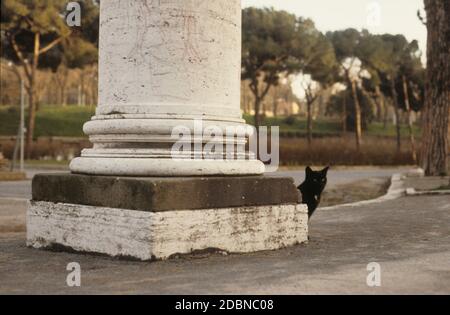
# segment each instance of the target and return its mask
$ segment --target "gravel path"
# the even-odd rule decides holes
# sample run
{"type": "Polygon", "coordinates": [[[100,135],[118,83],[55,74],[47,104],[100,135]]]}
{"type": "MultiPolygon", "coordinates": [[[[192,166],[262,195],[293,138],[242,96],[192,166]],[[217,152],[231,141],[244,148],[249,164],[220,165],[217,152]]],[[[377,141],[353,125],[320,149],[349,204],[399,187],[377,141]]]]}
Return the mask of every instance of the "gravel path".
{"type": "MultiPolygon", "coordinates": [[[[447,196],[424,196],[420,197],[403,197],[396,200],[357,207],[344,207],[329,211],[318,211],[311,222],[309,244],[275,251],[241,255],[207,255],[151,263],[123,261],[100,256],[50,252],[25,248],[25,234],[8,232],[0,234],[0,293],[116,293],[183,294],[284,294],[317,293],[450,293],[450,204],[447,196]],[[67,288],[65,281],[67,274],[66,267],[69,262],[80,262],[82,273],[82,285],[78,288],[67,288]],[[381,287],[370,287],[366,286],[367,266],[372,261],[381,265],[381,287]]],[[[0,204],[0,214],[7,216],[12,206],[22,214],[25,210],[26,202],[2,200],[0,204]]]]}
{"type": "MultiPolygon", "coordinates": [[[[407,168],[388,168],[366,167],[359,168],[353,168],[339,169],[335,170],[331,169],[328,174],[328,182],[327,187],[331,188],[337,185],[345,184],[370,178],[389,178],[392,174],[404,171],[407,168]]],[[[26,181],[6,182],[0,182],[0,198],[15,198],[30,199],[31,195],[31,180],[26,181]]],[[[294,178],[296,184],[300,184],[304,177],[304,170],[288,170],[286,171],[279,171],[275,173],[268,173],[267,176],[289,176],[294,178]]],[[[36,173],[65,172],[62,170],[34,169],[29,169],[27,172],[27,177],[32,178],[36,173]]]]}
{"type": "MultiPolygon", "coordinates": [[[[0,183],[0,293],[67,293],[71,294],[86,293],[216,294],[282,294],[321,293],[439,293],[450,294],[450,207],[449,196],[415,196],[355,207],[338,207],[330,211],[319,209],[310,223],[310,244],[274,251],[240,255],[207,254],[151,263],[119,260],[101,256],[45,251],[30,249],[25,246],[25,215],[30,181],[0,183]],[[82,270],[82,286],[78,288],[66,287],[66,265],[71,262],[79,262],[82,270]],[[367,265],[372,262],[380,263],[381,270],[381,287],[368,287],[366,283],[367,265]]],[[[329,171],[330,190],[369,178],[379,180],[394,173],[398,169],[346,169],[329,171]]],[[[407,184],[414,188],[430,184],[430,179],[407,179],[407,184]]],[[[285,171],[271,176],[294,176],[299,183],[303,178],[303,171],[285,171]]]]}

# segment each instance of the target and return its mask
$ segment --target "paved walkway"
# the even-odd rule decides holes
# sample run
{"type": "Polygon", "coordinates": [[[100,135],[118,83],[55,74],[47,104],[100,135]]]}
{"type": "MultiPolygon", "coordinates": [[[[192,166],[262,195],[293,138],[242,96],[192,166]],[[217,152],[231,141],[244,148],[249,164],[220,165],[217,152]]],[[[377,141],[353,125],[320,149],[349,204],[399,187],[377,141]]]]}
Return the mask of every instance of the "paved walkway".
{"type": "MultiPolygon", "coordinates": [[[[351,167],[345,168],[331,169],[328,173],[328,179],[327,188],[332,188],[342,184],[373,178],[387,178],[396,173],[410,169],[410,167],[351,167]]],[[[69,169],[61,169],[61,167],[55,170],[53,169],[40,169],[34,168],[26,170],[28,180],[11,182],[0,182],[0,198],[14,198],[31,199],[31,178],[38,173],[44,173],[67,172],[69,169]]],[[[304,179],[304,169],[299,170],[283,170],[273,173],[267,173],[268,176],[288,176],[293,177],[297,185],[301,183],[304,179]]]]}
{"type": "MultiPolygon", "coordinates": [[[[395,200],[358,207],[342,207],[331,210],[319,210],[311,222],[310,234],[311,240],[309,244],[275,251],[241,255],[206,255],[151,263],[123,261],[100,256],[50,252],[25,248],[25,232],[6,231],[0,234],[0,293],[114,293],[185,294],[277,294],[324,293],[450,293],[450,207],[449,196],[424,196],[420,197],[404,197],[395,200]],[[66,265],[71,262],[79,262],[82,270],[81,288],[66,287],[66,265]],[[366,267],[369,262],[378,262],[381,266],[381,287],[369,288],[366,283],[367,272],[366,267]]],[[[0,200],[0,220],[4,222],[11,209],[24,213],[26,205],[23,201],[0,200]]]]}

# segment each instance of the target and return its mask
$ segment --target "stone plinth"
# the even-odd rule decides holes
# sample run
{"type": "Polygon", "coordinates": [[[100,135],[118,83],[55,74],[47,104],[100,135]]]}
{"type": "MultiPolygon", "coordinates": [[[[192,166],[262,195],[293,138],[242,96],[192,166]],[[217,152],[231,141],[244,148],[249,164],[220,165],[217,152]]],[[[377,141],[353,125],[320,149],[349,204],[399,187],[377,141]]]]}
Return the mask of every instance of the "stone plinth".
{"type": "Polygon", "coordinates": [[[93,176],[70,174],[39,174],[34,177],[32,184],[32,196],[34,201],[46,201],[58,203],[66,203],[155,212],[182,209],[188,210],[197,209],[286,204],[294,204],[298,202],[298,192],[291,178],[265,177],[261,176],[226,177],[202,177],[160,178],[156,177],[140,178],[93,176]]]}
{"type": "Polygon", "coordinates": [[[176,254],[185,254],[200,250],[214,249],[237,253],[277,249],[307,241],[307,208],[297,203],[299,194],[291,178],[277,178],[258,176],[238,177],[176,178],[133,178],[90,176],[64,174],[60,175],[37,175],[33,181],[33,198],[27,214],[27,235],[28,245],[37,248],[65,247],[76,251],[101,253],[113,256],[131,257],[143,260],[164,259],[176,254]]]}

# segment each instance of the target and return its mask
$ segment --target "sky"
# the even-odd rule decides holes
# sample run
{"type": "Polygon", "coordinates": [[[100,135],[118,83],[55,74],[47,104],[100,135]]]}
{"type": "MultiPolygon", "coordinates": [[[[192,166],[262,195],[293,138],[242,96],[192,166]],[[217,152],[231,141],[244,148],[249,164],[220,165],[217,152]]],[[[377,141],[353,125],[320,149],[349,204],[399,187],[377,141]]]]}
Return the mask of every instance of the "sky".
{"type": "Polygon", "coordinates": [[[317,28],[323,32],[348,28],[351,27],[358,29],[366,28],[373,33],[381,33],[402,34],[410,41],[414,39],[418,40],[424,57],[426,48],[426,29],[417,16],[417,12],[419,9],[423,12],[424,7],[423,0],[242,0],[243,7],[253,6],[260,7],[273,7],[278,10],[285,10],[299,16],[311,18],[315,23],[317,28]]]}
{"type": "MultiPolygon", "coordinates": [[[[424,11],[424,7],[423,0],[242,0],[242,5],[244,8],[249,6],[260,7],[272,7],[278,10],[284,10],[306,18],[310,18],[314,21],[317,28],[323,32],[344,29],[351,27],[360,30],[364,28],[375,34],[383,33],[402,34],[409,40],[418,40],[420,48],[422,52],[422,60],[425,64],[426,58],[426,47],[427,35],[426,28],[416,15],[418,10],[424,11]]],[[[301,82],[308,81],[308,77],[300,75],[296,77],[292,85],[294,93],[300,98],[304,98],[304,90],[301,82]]]]}

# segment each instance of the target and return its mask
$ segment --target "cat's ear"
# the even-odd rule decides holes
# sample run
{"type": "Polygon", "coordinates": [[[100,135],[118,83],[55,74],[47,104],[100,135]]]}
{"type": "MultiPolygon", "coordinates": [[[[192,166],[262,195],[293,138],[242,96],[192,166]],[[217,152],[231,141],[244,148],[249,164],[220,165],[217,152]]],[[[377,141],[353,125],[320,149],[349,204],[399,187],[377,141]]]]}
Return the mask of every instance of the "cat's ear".
{"type": "Polygon", "coordinates": [[[306,177],[307,176],[308,176],[312,174],[313,172],[310,166],[307,166],[305,170],[306,177]]]}
{"type": "Polygon", "coordinates": [[[329,166],[325,167],[322,171],[322,174],[326,176],[329,169],[329,166]]]}

